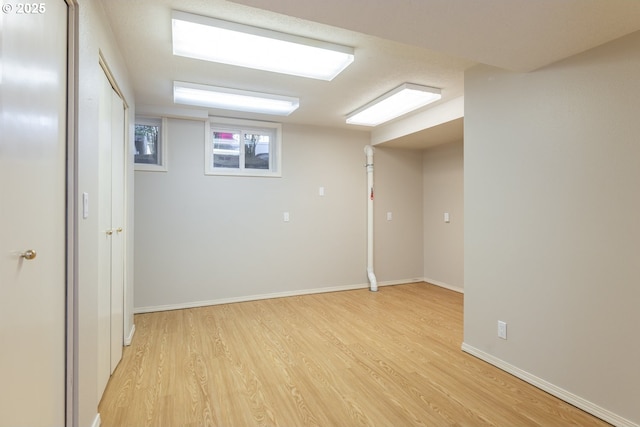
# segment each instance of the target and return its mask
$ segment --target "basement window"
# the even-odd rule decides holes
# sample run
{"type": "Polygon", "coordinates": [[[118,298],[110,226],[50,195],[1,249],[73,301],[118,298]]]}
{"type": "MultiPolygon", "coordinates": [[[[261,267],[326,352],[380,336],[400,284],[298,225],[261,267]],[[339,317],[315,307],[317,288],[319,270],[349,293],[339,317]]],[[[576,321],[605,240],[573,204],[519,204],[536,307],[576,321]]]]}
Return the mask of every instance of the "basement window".
{"type": "Polygon", "coordinates": [[[207,134],[205,150],[205,174],[212,175],[255,176],[270,177],[280,177],[281,125],[277,123],[221,118],[213,118],[209,123],[207,134]]]}
{"type": "Polygon", "coordinates": [[[152,118],[136,117],[135,124],[135,170],[154,171],[167,171],[166,123],[166,119],[158,118],[152,118]]]}

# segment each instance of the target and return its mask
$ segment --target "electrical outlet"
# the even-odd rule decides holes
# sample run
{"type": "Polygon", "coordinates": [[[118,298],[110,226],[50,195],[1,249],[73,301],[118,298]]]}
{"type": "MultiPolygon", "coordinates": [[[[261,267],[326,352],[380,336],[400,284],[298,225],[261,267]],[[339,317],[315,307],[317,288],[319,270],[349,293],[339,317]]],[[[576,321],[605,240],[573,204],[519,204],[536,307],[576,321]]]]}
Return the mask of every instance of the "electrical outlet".
{"type": "Polygon", "coordinates": [[[507,339],[507,323],[503,321],[498,321],[498,337],[505,340],[507,339]]]}

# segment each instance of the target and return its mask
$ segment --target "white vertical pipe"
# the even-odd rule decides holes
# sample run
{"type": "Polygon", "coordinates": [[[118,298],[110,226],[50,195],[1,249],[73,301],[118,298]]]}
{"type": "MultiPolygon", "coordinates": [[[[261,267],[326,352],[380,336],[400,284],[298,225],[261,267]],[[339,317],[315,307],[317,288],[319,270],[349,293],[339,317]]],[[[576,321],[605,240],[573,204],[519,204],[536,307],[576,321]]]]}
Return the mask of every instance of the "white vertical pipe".
{"type": "Polygon", "coordinates": [[[367,274],[370,284],[370,291],[378,291],[377,280],[373,269],[374,259],[374,223],[373,218],[374,184],[373,175],[374,169],[373,158],[374,148],[370,145],[366,145],[364,149],[366,156],[367,186],[368,213],[367,224],[367,274]]]}

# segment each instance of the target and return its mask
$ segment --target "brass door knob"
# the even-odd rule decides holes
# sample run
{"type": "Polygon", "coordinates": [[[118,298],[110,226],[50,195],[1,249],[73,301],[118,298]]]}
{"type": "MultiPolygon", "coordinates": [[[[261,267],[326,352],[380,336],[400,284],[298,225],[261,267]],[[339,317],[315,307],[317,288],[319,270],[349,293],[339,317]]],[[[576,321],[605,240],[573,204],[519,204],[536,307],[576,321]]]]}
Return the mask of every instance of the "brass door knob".
{"type": "Polygon", "coordinates": [[[31,249],[26,251],[22,254],[21,253],[21,257],[27,260],[33,260],[37,255],[36,251],[31,249]]]}
{"type": "Polygon", "coordinates": [[[121,227],[119,227],[115,230],[119,233],[121,233],[123,230],[123,228],[121,227]]]}
{"type": "Polygon", "coordinates": [[[106,231],[106,234],[110,236],[113,234],[113,230],[111,229],[110,229],[106,231]]]}

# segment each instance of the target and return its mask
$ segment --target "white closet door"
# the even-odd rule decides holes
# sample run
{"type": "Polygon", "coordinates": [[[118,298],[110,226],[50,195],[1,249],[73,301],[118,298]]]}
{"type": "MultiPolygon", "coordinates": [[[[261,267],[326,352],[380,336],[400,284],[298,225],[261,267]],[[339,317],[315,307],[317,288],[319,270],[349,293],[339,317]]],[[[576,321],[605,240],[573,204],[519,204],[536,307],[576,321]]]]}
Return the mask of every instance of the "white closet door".
{"type": "Polygon", "coordinates": [[[98,141],[99,147],[99,269],[98,348],[98,393],[102,394],[110,377],[122,357],[123,337],[124,257],[124,243],[126,230],[124,230],[124,152],[125,130],[125,113],[123,101],[113,89],[106,75],[102,74],[100,93],[98,141]]]}

